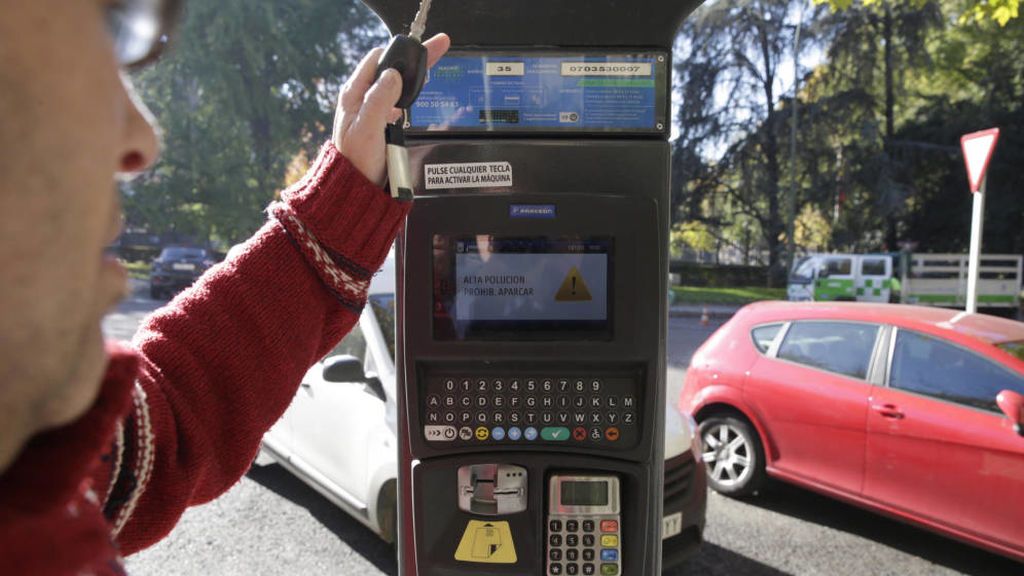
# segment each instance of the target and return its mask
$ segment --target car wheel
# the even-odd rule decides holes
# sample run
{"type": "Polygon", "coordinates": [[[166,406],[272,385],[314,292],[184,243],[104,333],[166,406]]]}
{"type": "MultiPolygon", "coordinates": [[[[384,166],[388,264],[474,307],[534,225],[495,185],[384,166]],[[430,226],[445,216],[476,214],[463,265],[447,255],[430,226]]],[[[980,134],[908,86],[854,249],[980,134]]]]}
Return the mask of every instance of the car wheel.
{"type": "Polygon", "coordinates": [[[377,514],[379,528],[382,539],[389,543],[394,544],[397,540],[397,511],[396,482],[393,480],[386,483],[382,488],[378,497],[377,514]]]}
{"type": "Polygon", "coordinates": [[[748,496],[757,492],[765,478],[764,452],[758,437],[752,426],[746,421],[731,415],[717,414],[704,419],[699,426],[703,448],[702,456],[707,470],[709,483],[712,489],[724,495],[736,497],[748,496]]]}

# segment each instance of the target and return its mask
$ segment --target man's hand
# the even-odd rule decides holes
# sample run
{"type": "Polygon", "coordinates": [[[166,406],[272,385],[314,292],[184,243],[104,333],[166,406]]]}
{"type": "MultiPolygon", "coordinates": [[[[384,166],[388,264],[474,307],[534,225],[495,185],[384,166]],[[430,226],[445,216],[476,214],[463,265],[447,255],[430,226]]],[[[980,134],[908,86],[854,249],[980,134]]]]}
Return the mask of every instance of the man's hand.
{"type": "MultiPolygon", "coordinates": [[[[376,48],[366,55],[353,74],[342,88],[334,122],[333,143],[346,158],[371,181],[382,186],[385,181],[385,145],[384,132],[387,123],[397,121],[401,116],[401,111],[393,107],[401,95],[402,84],[401,75],[392,69],[386,71],[374,82],[377,64],[383,52],[383,48],[376,48]]],[[[439,34],[423,43],[427,50],[428,68],[432,66],[446,53],[450,45],[450,38],[445,34],[439,34]]]]}

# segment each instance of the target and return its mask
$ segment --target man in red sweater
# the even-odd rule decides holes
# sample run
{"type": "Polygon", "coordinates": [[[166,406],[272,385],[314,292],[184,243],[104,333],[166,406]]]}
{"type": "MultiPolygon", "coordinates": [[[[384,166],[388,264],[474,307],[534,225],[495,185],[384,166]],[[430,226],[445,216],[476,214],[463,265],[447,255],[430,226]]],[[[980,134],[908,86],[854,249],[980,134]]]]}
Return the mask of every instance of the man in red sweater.
{"type": "MultiPolygon", "coordinates": [[[[146,320],[131,347],[104,346],[99,320],[125,294],[126,272],[103,251],[119,232],[120,212],[114,176],[142,171],[156,159],[158,144],[151,116],[135,98],[121,69],[153,60],[171,28],[176,0],[0,0],[0,251],[5,278],[0,285],[0,574],[122,574],[121,556],[149,546],[169,532],[186,507],[211,500],[233,485],[249,467],[263,433],[284,412],[305,370],[335,344],[357,321],[371,276],[384,258],[410,206],[384,192],[384,126],[395,117],[402,79],[392,70],[374,81],[379,49],[367,55],[341,93],[332,141],[326,143],[308,175],[268,209],[268,222],[249,240],[240,254],[210,270],[194,287],[146,320]]],[[[431,64],[448,49],[448,37],[440,35],[426,42],[431,64]]]]}

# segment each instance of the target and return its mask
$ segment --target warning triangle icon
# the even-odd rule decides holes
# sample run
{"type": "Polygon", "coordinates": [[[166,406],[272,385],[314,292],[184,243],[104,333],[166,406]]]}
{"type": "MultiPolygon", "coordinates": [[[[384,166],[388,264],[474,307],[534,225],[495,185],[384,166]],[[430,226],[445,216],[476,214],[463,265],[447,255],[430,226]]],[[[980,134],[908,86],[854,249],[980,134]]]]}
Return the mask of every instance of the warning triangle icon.
{"type": "Polygon", "coordinates": [[[560,302],[587,301],[591,301],[592,297],[577,267],[573,266],[564,280],[555,296],[555,300],[560,302]]]}

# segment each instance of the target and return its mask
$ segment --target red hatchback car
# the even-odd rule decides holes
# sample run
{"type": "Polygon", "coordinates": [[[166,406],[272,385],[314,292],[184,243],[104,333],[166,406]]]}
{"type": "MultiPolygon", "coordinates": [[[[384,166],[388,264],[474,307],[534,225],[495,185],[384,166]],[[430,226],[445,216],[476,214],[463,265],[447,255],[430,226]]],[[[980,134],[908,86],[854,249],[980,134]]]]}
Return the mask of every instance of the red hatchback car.
{"type": "Polygon", "coordinates": [[[941,309],[884,304],[767,302],[744,307],[695,353],[687,372],[678,407],[699,421],[710,485],[723,494],[741,496],[754,493],[767,476],[791,482],[931,529],[1024,561],[1024,358],[1024,324],[1004,319],[941,309]]]}

